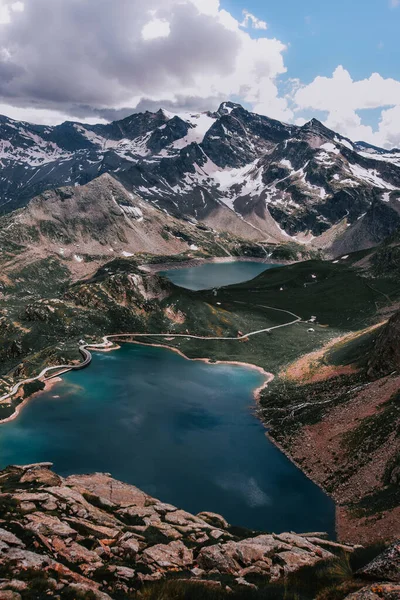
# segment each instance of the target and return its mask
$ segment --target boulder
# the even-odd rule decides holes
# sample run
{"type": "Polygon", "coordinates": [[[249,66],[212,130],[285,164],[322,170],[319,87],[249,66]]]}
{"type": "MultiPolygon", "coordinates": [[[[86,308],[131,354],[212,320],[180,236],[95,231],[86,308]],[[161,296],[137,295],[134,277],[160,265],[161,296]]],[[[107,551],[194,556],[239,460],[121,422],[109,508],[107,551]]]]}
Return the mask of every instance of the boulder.
{"type": "Polygon", "coordinates": [[[19,593],[9,590],[0,590],[0,600],[22,600],[21,596],[19,593]]]}
{"type": "Polygon", "coordinates": [[[58,555],[58,559],[63,558],[72,564],[83,565],[86,567],[82,571],[86,573],[90,570],[101,567],[103,563],[96,552],[89,550],[82,545],[75,542],[71,542],[67,545],[62,539],[56,538],[52,540],[52,546],[57,554],[58,555]]]}
{"type": "Polygon", "coordinates": [[[117,528],[112,529],[108,527],[102,526],[92,522],[86,519],[71,517],[65,519],[67,523],[69,523],[74,526],[77,531],[90,535],[92,535],[100,539],[106,538],[108,539],[117,537],[119,532],[117,528]]]}
{"type": "Polygon", "coordinates": [[[230,574],[234,575],[238,574],[241,569],[241,565],[235,560],[230,552],[221,544],[216,544],[216,545],[205,547],[201,549],[197,560],[199,567],[205,571],[217,571],[220,573],[230,574]]]}
{"type": "Polygon", "coordinates": [[[52,536],[68,538],[69,537],[77,537],[77,532],[66,523],[62,521],[57,517],[38,512],[26,516],[26,529],[39,534],[43,535],[47,537],[52,536]]]}
{"type": "MultiPolygon", "coordinates": [[[[85,519],[90,518],[100,525],[105,526],[113,526],[118,521],[115,517],[91,504],[86,499],[77,489],[74,489],[64,486],[56,488],[47,488],[48,491],[60,502],[67,504],[70,512],[85,519]]],[[[114,507],[116,506],[111,504],[107,500],[104,500],[104,504],[108,504],[114,507]]],[[[98,497],[93,497],[94,499],[98,497]]]]}
{"type": "Polygon", "coordinates": [[[151,504],[153,507],[159,514],[164,515],[169,512],[173,512],[177,510],[177,508],[172,505],[166,503],[156,502],[155,504],[151,504]]]}
{"type": "Polygon", "coordinates": [[[22,548],[25,547],[24,543],[12,533],[7,531],[4,529],[0,528],[0,541],[1,541],[8,545],[13,546],[17,546],[22,548]]]}
{"type": "Polygon", "coordinates": [[[70,584],[67,588],[67,590],[75,594],[73,597],[77,600],[86,598],[90,598],[93,600],[112,600],[111,596],[106,593],[99,591],[99,590],[88,585],[83,584],[70,584]]]}
{"type": "Polygon", "coordinates": [[[43,487],[54,486],[60,486],[62,483],[62,479],[57,475],[44,466],[33,466],[25,471],[20,480],[21,484],[34,483],[43,487]]]}
{"type": "Polygon", "coordinates": [[[118,546],[123,549],[124,553],[136,555],[139,551],[140,545],[138,540],[130,533],[126,533],[120,538],[118,542],[118,546]]]}
{"type": "Polygon", "coordinates": [[[161,522],[160,514],[151,506],[145,507],[132,506],[130,507],[123,508],[117,511],[117,514],[126,521],[133,524],[138,525],[147,525],[159,523],[161,522]]]}
{"type": "Polygon", "coordinates": [[[362,589],[347,596],[345,600],[399,600],[400,596],[400,585],[380,583],[371,586],[362,588],[362,589]]]}
{"type": "Polygon", "coordinates": [[[117,577],[123,580],[128,581],[133,580],[135,576],[135,571],[132,569],[127,567],[118,566],[116,569],[115,573],[117,577]]]}
{"type": "Polygon", "coordinates": [[[66,479],[66,485],[74,487],[83,488],[117,505],[126,507],[131,506],[145,506],[149,496],[134,486],[123,483],[114,479],[109,474],[103,474],[97,473],[93,475],[79,475],[71,476],[66,479]]]}
{"type": "Polygon", "coordinates": [[[180,541],[174,541],[166,545],[160,544],[146,549],[143,553],[143,561],[150,565],[154,563],[158,566],[165,569],[180,567],[190,567],[193,563],[193,552],[189,549],[180,541]]]}
{"type": "Polygon", "coordinates": [[[197,514],[197,516],[208,523],[208,524],[213,525],[216,529],[220,528],[224,529],[228,529],[229,528],[229,524],[228,523],[222,516],[215,513],[209,512],[202,512],[197,514]]]}
{"type": "Polygon", "coordinates": [[[293,549],[295,550],[282,552],[276,555],[276,559],[279,564],[283,565],[283,570],[285,574],[291,573],[296,571],[306,566],[312,566],[320,561],[320,557],[317,556],[300,549],[293,549]]]}
{"type": "Polygon", "coordinates": [[[165,516],[165,521],[173,525],[182,526],[187,528],[187,530],[196,529],[215,529],[207,523],[202,519],[191,514],[183,510],[177,510],[173,512],[168,512],[165,516]]]}
{"type": "Polygon", "coordinates": [[[377,557],[364,567],[357,572],[357,575],[378,581],[385,581],[400,582],[400,540],[392,545],[384,552],[377,557]]]}
{"type": "Polygon", "coordinates": [[[56,565],[56,562],[46,555],[41,555],[24,549],[16,548],[11,548],[5,553],[0,555],[0,564],[12,564],[16,573],[22,570],[32,569],[34,571],[40,571],[47,567],[56,565]]]}

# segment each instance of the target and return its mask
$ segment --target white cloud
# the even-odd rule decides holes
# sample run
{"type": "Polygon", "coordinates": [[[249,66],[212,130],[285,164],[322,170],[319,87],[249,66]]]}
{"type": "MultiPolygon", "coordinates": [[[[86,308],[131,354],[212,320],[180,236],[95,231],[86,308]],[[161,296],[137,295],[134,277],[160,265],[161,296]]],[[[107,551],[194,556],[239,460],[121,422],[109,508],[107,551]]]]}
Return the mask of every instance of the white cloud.
{"type": "Polygon", "coordinates": [[[246,10],[243,11],[244,18],[242,24],[241,22],[241,26],[245,28],[252,27],[255,29],[264,30],[265,30],[269,27],[265,21],[261,20],[246,10]]]}
{"type": "Polygon", "coordinates": [[[331,77],[316,77],[312,83],[300,87],[294,95],[295,110],[309,110],[328,111],[328,116],[325,125],[355,140],[364,140],[377,145],[391,147],[396,144],[400,134],[400,121],[399,117],[400,97],[400,81],[390,78],[383,78],[379,73],[374,73],[367,79],[354,81],[348,71],[342,66],[338,66],[331,77]],[[381,119],[378,130],[374,131],[370,126],[364,125],[357,111],[366,109],[382,109],[381,119]]]}
{"type": "Polygon", "coordinates": [[[10,7],[12,12],[23,12],[25,8],[25,4],[23,2],[19,1],[16,2],[12,3],[11,3],[10,7]]]}
{"type": "Polygon", "coordinates": [[[171,31],[169,22],[165,20],[155,18],[147,23],[142,29],[142,38],[145,40],[151,40],[159,38],[168,37],[171,31]]]}
{"type": "Polygon", "coordinates": [[[83,118],[79,115],[69,114],[54,110],[15,107],[5,104],[0,104],[0,114],[6,114],[9,118],[21,121],[26,121],[44,125],[57,125],[69,119],[73,118],[83,123],[93,124],[100,123],[106,123],[107,121],[98,117],[94,118],[83,118]]]}
{"type": "Polygon", "coordinates": [[[277,119],[285,122],[293,120],[293,112],[289,107],[287,99],[279,97],[279,93],[276,85],[272,79],[265,78],[260,81],[260,87],[256,94],[247,96],[246,100],[252,104],[253,111],[259,114],[265,115],[271,118],[277,119]]]}
{"type": "Polygon", "coordinates": [[[13,13],[23,12],[25,7],[24,3],[20,1],[14,2],[10,0],[0,0],[0,25],[8,24],[12,21],[13,13]]]}
{"type": "Polygon", "coordinates": [[[394,147],[396,148],[400,148],[400,105],[382,111],[381,119],[379,125],[379,137],[382,141],[382,144],[390,148],[394,147]]]}
{"type": "Polygon", "coordinates": [[[220,5],[220,0],[189,0],[197,8],[200,13],[209,15],[213,16],[217,16],[219,11],[220,5]]]}
{"type": "Polygon", "coordinates": [[[296,103],[302,108],[313,108],[321,110],[333,110],[341,107],[355,110],[360,109],[377,108],[390,105],[400,104],[400,81],[389,78],[385,79],[377,73],[373,73],[368,79],[353,81],[350,74],[341,64],[336,69],[331,77],[317,77],[311,84],[304,86],[298,90],[295,96],[296,103]]]}
{"type": "Polygon", "coordinates": [[[400,0],[390,0],[390,6],[393,8],[398,8],[396,7],[400,6],[400,0]]]}

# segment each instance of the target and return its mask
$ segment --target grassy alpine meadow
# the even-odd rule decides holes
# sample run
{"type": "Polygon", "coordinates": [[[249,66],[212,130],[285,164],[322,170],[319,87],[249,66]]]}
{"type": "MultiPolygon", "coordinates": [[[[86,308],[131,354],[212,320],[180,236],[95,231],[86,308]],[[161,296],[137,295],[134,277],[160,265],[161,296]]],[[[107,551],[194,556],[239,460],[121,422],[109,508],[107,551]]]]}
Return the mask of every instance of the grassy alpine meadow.
{"type": "Polygon", "coordinates": [[[252,363],[276,374],[285,365],[348,332],[360,330],[379,320],[379,311],[400,295],[395,279],[370,276],[343,260],[338,264],[317,260],[294,264],[267,271],[250,282],[209,291],[193,292],[179,288],[157,274],[143,273],[135,259],[118,259],[100,268],[92,277],[73,283],[61,261],[54,258],[36,262],[31,268],[15,273],[3,283],[3,294],[0,302],[1,318],[3,390],[19,377],[36,375],[44,366],[80,360],[78,349],[80,340],[97,341],[107,334],[141,332],[168,334],[168,340],[159,340],[164,344],[177,348],[191,358],[204,358],[252,363]],[[199,340],[188,338],[173,338],[174,333],[198,335],[210,337],[232,337],[282,325],[296,318],[281,310],[301,317],[302,322],[250,337],[241,341],[199,340]]]}

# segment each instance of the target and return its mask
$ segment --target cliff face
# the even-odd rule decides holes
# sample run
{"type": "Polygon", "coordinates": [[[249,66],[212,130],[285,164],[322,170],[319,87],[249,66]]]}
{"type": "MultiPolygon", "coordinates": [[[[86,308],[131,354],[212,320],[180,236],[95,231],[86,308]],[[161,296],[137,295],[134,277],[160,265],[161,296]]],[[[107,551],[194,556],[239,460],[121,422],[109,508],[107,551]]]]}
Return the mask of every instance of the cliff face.
{"type": "Polygon", "coordinates": [[[400,311],[393,315],[381,332],[376,342],[375,347],[370,360],[368,373],[370,377],[377,378],[399,370],[400,368],[400,311]]]}
{"type": "Polygon", "coordinates": [[[87,598],[103,600],[114,598],[134,598],[139,586],[180,574],[181,579],[221,586],[222,580],[232,588],[251,585],[253,580],[261,577],[264,583],[277,581],[305,566],[311,567],[334,557],[333,552],[342,549],[351,552],[354,548],[341,546],[313,535],[271,534],[260,535],[250,531],[240,534],[237,528],[231,528],[222,516],[204,512],[196,516],[151,497],[133,486],[116,481],[106,474],[72,476],[64,479],[51,471],[51,464],[46,463],[21,467],[9,467],[0,473],[0,598],[29,599],[51,596],[59,598],[87,598]]]}

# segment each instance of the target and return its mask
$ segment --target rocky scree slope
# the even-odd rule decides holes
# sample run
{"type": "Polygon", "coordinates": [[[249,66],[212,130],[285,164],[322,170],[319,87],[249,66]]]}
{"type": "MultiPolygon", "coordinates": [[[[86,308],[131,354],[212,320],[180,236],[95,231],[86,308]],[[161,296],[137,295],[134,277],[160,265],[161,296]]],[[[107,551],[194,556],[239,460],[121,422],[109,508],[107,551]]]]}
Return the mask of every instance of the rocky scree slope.
{"type": "Polygon", "coordinates": [[[85,185],[77,187],[68,187],[46,191],[33,199],[26,206],[0,218],[0,260],[7,273],[35,260],[57,256],[75,276],[81,276],[95,269],[96,264],[102,264],[116,257],[129,257],[135,254],[168,256],[180,254],[194,254],[198,251],[204,254],[229,256],[230,252],[224,245],[226,236],[220,236],[206,227],[170,216],[134,194],[130,193],[111,176],[105,174],[85,185]]]}
{"type": "MultiPolygon", "coordinates": [[[[49,596],[59,598],[89,598],[101,600],[112,598],[134,598],[136,590],[144,584],[173,576],[185,580],[233,588],[277,581],[305,566],[312,566],[331,559],[338,550],[351,553],[353,548],[330,542],[315,535],[269,534],[246,532],[230,527],[222,516],[205,512],[196,516],[151,497],[133,486],[122,483],[105,474],[71,476],[63,479],[51,471],[51,464],[45,463],[20,467],[9,467],[0,472],[0,598],[16,600],[49,596]]],[[[398,581],[399,550],[397,546],[389,556],[367,569],[368,575],[383,581],[398,581]]]]}
{"type": "Polygon", "coordinates": [[[302,127],[286,124],[249,112],[239,105],[227,101],[214,113],[174,115],[161,110],[156,113],[135,114],[123,120],[106,125],[91,126],[68,122],[56,127],[37,126],[0,117],[0,163],[2,167],[0,182],[0,206],[5,212],[14,209],[45,190],[65,185],[82,185],[104,173],[114,174],[129,191],[178,217],[184,215],[249,239],[273,241],[289,240],[288,236],[329,246],[334,238],[346,233],[345,244],[366,247],[376,242],[376,238],[388,233],[400,210],[400,152],[378,149],[363,143],[354,143],[328,129],[314,119],[302,127]],[[369,232],[368,210],[379,205],[382,231],[369,232]],[[356,225],[355,241],[351,243],[351,228],[356,225]],[[365,219],[367,233],[360,232],[365,219]]]}
{"type": "Polygon", "coordinates": [[[397,312],[385,323],[345,337],[325,349],[304,357],[283,371],[263,395],[261,415],[269,427],[269,433],[306,473],[333,497],[337,504],[336,520],[338,537],[342,540],[369,543],[398,538],[400,534],[400,437],[400,336],[399,332],[400,312],[397,312]]]}

